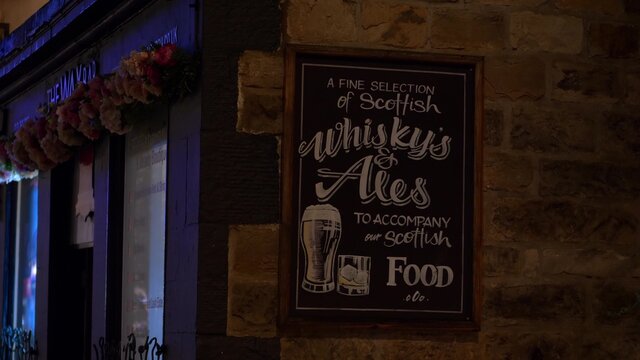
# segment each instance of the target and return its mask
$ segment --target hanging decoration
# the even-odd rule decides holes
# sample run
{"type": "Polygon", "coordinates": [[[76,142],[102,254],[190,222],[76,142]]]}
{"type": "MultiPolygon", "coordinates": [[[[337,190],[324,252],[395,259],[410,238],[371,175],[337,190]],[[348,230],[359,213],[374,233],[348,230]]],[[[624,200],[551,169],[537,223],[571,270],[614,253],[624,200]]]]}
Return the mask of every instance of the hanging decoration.
{"type": "Polygon", "coordinates": [[[41,116],[28,119],[12,136],[0,138],[0,184],[37,176],[39,171],[47,171],[70,159],[81,147],[96,141],[107,133],[123,135],[130,131],[137,121],[155,104],[175,101],[193,92],[193,87],[196,81],[197,65],[194,57],[172,44],[162,46],[153,45],[146,49],[132,52],[128,57],[122,59],[116,72],[105,76],[96,76],[86,84],[78,82],[72,94],[60,104],[48,106],[46,110],[41,110],[41,116]]]}

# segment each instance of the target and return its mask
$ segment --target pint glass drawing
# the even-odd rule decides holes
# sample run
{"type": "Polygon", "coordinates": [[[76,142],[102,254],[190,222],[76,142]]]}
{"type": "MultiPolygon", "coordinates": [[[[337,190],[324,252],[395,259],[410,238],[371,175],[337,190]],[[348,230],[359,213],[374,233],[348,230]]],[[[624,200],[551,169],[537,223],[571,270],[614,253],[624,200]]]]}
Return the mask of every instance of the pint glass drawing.
{"type": "Polygon", "coordinates": [[[338,259],[338,283],[337,292],[344,295],[351,296],[355,296],[368,295],[369,293],[371,258],[366,256],[346,255],[339,255],[338,259]]]}
{"type": "Polygon", "coordinates": [[[302,283],[302,288],[308,292],[317,293],[324,293],[329,292],[335,289],[334,276],[334,266],[336,254],[341,235],[341,220],[339,211],[333,206],[327,204],[325,205],[312,205],[307,207],[303,214],[300,229],[301,242],[305,257],[304,277],[302,283]]]}

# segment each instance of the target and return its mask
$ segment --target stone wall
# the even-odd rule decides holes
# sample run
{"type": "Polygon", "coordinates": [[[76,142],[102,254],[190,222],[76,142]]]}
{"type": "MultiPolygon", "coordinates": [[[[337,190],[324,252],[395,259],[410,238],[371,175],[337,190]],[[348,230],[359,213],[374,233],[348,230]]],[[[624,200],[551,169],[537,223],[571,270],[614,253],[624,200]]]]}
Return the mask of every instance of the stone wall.
{"type": "MultiPolygon", "coordinates": [[[[482,331],[471,336],[429,336],[405,338],[392,334],[371,338],[280,338],[280,358],[287,359],[640,359],[640,5],[634,0],[291,0],[282,3],[283,42],[291,43],[481,56],[485,57],[484,220],[484,297],[482,331]]],[[[246,339],[272,338],[276,337],[278,224],[230,225],[226,335],[246,339]]],[[[258,139],[280,139],[282,128],[283,55],[279,52],[248,50],[239,59],[236,131],[258,139]]],[[[253,346],[255,358],[277,357],[273,348],[253,346]]]]}

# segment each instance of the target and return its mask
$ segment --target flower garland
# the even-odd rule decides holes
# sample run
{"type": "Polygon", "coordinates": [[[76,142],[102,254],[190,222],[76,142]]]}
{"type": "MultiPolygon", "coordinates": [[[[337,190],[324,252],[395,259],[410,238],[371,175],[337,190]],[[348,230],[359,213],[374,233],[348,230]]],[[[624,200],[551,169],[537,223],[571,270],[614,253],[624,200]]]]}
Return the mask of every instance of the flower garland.
{"type": "Polygon", "coordinates": [[[122,59],[116,72],[102,77],[98,75],[86,84],[78,83],[73,92],[63,103],[49,107],[43,116],[28,119],[11,137],[0,138],[0,183],[6,183],[36,176],[39,171],[47,171],[70,159],[78,148],[97,140],[105,133],[123,135],[130,131],[138,118],[144,115],[148,107],[159,102],[170,102],[192,93],[196,78],[197,67],[194,58],[172,44],[161,46],[155,46],[139,51],[132,51],[128,57],[122,59]]]}

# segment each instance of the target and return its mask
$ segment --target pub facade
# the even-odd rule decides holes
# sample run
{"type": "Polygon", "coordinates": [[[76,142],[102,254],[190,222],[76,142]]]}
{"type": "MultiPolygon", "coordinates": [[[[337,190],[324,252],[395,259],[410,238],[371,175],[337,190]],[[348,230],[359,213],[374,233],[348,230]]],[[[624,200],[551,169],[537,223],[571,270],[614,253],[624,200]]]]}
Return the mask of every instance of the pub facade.
{"type": "MultiPolygon", "coordinates": [[[[139,82],[140,95],[134,100],[135,74],[123,70],[125,63],[155,55],[156,66],[163,61],[159,57],[175,50],[194,60],[199,47],[198,11],[187,2],[84,2],[50,1],[3,41],[2,101],[5,144],[13,163],[2,190],[3,216],[3,356],[48,359],[101,359],[131,356],[146,344],[145,357],[162,358],[173,341],[177,359],[188,355],[179,348],[194,349],[194,337],[185,340],[183,324],[194,324],[195,309],[183,302],[195,294],[194,281],[166,269],[175,268],[189,256],[182,250],[185,240],[183,215],[195,190],[186,188],[188,177],[198,173],[197,162],[186,160],[199,149],[187,145],[198,137],[200,96],[195,80],[187,96],[155,102],[164,86],[159,79],[155,88],[139,82]],[[27,145],[30,130],[40,127],[41,137],[31,132],[48,160],[32,163],[11,150],[27,145]],[[58,135],[56,125],[71,120],[58,135]],[[131,110],[119,111],[126,101],[131,110]],[[101,125],[96,112],[103,114],[101,125]]],[[[149,66],[145,75],[150,80],[153,68],[149,66]]]]}

